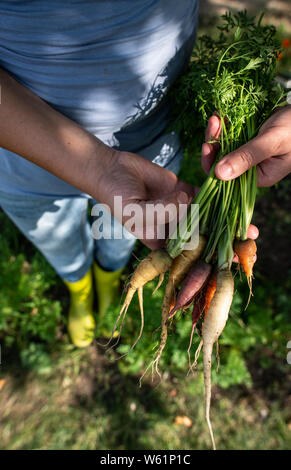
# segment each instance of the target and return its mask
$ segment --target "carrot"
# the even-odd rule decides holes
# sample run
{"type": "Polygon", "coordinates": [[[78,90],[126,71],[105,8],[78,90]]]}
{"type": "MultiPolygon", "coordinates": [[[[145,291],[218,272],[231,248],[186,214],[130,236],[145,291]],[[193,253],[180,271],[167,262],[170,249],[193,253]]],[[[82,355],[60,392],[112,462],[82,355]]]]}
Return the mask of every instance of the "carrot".
{"type": "MultiPolygon", "coordinates": [[[[192,312],[192,328],[190,338],[189,346],[187,351],[188,355],[189,363],[189,369],[193,372],[193,366],[190,360],[190,350],[192,343],[194,331],[196,325],[204,310],[204,321],[205,319],[211,302],[216,290],[216,282],[217,274],[215,270],[213,270],[210,276],[206,286],[201,292],[194,304],[192,312]]],[[[195,368],[195,361],[194,366],[195,368]]]]}
{"type": "Polygon", "coordinates": [[[165,311],[168,315],[170,309],[170,305],[174,297],[176,287],[181,283],[187,274],[191,267],[200,257],[205,247],[206,243],[206,239],[200,234],[199,239],[198,246],[192,249],[185,250],[178,256],[174,260],[171,267],[169,274],[168,281],[166,286],[165,291],[162,309],[162,318],[165,311]]]}
{"type": "Polygon", "coordinates": [[[192,264],[198,260],[202,253],[206,244],[206,238],[199,234],[199,239],[198,246],[192,249],[185,250],[174,259],[170,270],[167,284],[165,290],[162,308],[161,333],[160,338],[160,344],[156,353],[154,361],[148,366],[142,377],[144,376],[149,367],[155,368],[156,373],[160,376],[158,365],[162,354],[167,342],[168,327],[167,326],[169,312],[175,307],[175,289],[183,280],[188,272],[192,264]]]}
{"type": "Polygon", "coordinates": [[[217,274],[215,270],[214,270],[211,275],[208,281],[208,282],[205,295],[205,301],[204,318],[206,318],[210,305],[216,290],[217,274]]]}
{"type": "Polygon", "coordinates": [[[121,319],[121,326],[118,338],[120,337],[121,329],[129,306],[136,291],[138,292],[138,296],[141,315],[141,328],[137,339],[131,348],[131,351],[140,338],[142,333],[144,320],[143,307],[143,286],[148,282],[159,276],[159,280],[154,292],[159,288],[163,281],[165,272],[169,269],[173,261],[166,251],[162,249],[159,249],[151,252],[146,258],[139,263],[132,276],[129,284],[127,294],[124,301],[114,326],[111,337],[105,346],[110,343],[121,319]]]}
{"type": "Polygon", "coordinates": [[[246,307],[246,309],[248,305],[252,294],[252,288],[253,268],[256,258],[257,247],[255,241],[251,239],[247,239],[245,240],[236,240],[234,244],[234,249],[239,259],[239,263],[241,264],[246,275],[249,288],[250,292],[248,301],[246,307]]]}
{"type": "Polygon", "coordinates": [[[257,247],[255,241],[251,239],[245,240],[236,240],[234,244],[234,250],[238,257],[239,261],[243,268],[248,280],[252,278],[253,272],[253,268],[255,261],[255,256],[257,251],[257,247]]]}
{"type": "Polygon", "coordinates": [[[190,351],[192,344],[195,327],[205,308],[206,289],[204,288],[197,296],[197,298],[194,303],[192,311],[192,327],[190,337],[189,346],[187,352],[188,356],[189,370],[193,371],[193,367],[191,364],[190,351]]]}
{"type": "Polygon", "coordinates": [[[175,307],[175,298],[173,294],[170,304],[169,309],[166,310],[167,314],[175,307]]]}
{"type": "Polygon", "coordinates": [[[171,310],[168,316],[168,319],[172,318],[179,309],[187,306],[193,300],[195,296],[205,284],[210,274],[211,270],[211,265],[202,260],[201,260],[194,264],[191,268],[186,277],[182,287],[178,295],[176,303],[174,309],[171,310]]]}
{"type": "Polygon", "coordinates": [[[205,320],[204,321],[202,331],[203,353],[204,380],[205,392],[205,413],[206,419],[209,429],[214,451],[216,449],[210,418],[211,388],[211,372],[212,352],[214,343],[217,341],[225,326],[233,298],[234,286],[233,278],[230,270],[220,270],[217,275],[217,285],[215,294],[212,300],[205,320]]]}

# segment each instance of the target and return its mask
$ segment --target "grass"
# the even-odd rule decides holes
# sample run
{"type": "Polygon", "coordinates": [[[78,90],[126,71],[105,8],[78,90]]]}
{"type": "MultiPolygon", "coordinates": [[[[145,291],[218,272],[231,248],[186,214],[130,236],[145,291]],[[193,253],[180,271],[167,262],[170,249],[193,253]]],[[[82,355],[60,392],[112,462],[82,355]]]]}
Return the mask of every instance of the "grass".
{"type": "MultiPolygon", "coordinates": [[[[192,378],[178,379],[174,377],[156,388],[147,382],[141,389],[137,386],[137,377],[121,375],[116,365],[110,364],[93,346],[87,351],[73,351],[69,345],[63,347],[55,356],[57,364],[53,371],[44,377],[30,372],[26,375],[17,367],[5,369],[6,382],[1,392],[0,399],[2,413],[1,426],[1,449],[127,449],[209,449],[208,433],[205,425],[201,395],[202,379],[200,374],[197,381],[192,378]],[[194,424],[190,427],[175,425],[175,417],[180,415],[191,417],[194,424]]],[[[290,423],[286,427],[287,411],[283,409],[279,400],[268,401],[265,397],[258,396],[255,390],[241,389],[235,387],[226,391],[216,390],[214,395],[213,418],[219,449],[290,449],[290,423]]]]}

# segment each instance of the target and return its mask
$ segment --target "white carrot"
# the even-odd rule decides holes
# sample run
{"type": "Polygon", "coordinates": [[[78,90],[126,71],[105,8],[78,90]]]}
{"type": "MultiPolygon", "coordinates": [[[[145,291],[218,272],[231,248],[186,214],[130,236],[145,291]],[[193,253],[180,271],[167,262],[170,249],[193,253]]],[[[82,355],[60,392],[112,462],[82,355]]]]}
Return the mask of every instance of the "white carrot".
{"type": "Polygon", "coordinates": [[[203,352],[204,381],[205,391],[205,413],[206,419],[209,429],[214,451],[216,449],[215,442],[210,419],[211,387],[211,372],[212,354],[214,343],[217,342],[227,322],[229,312],[233,298],[234,286],[233,278],[230,270],[220,270],[217,275],[217,282],[215,294],[212,300],[205,320],[204,321],[202,330],[203,352]]]}
{"type": "MultiPolygon", "coordinates": [[[[141,316],[141,327],[138,339],[141,337],[144,322],[143,313],[143,286],[148,282],[159,276],[159,280],[154,292],[154,294],[163,282],[165,272],[169,270],[173,261],[166,251],[162,249],[153,251],[144,259],[139,263],[132,276],[128,286],[127,294],[124,301],[116,321],[110,338],[106,344],[104,345],[105,347],[109,345],[119,324],[121,319],[121,326],[118,338],[119,339],[122,327],[128,309],[136,290],[138,293],[141,316]]],[[[135,341],[134,346],[137,345],[135,341]]]]}
{"type": "Polygon", "coordinates": [[[158,367],[160,359],[167,342],[169,313],[171,309],[172,311],[171,304],[172,302],[174,307],[175,300],[175,288],[183,281],[191,267],[200,257],[206,245],[206,241],[205,236],[199,235],[199,241],[198,245],[193,246],[193,248],[185,250],[178,256],[174,259],[170,270],[167,284],[165,290],[162,308],[162,312],[160,344],[155,356],[155,358],[147,368],[141,379],[141,381],[149,368],[152,367],[152,374],[155,368],[156,373],[160,376],[158,367]]]}

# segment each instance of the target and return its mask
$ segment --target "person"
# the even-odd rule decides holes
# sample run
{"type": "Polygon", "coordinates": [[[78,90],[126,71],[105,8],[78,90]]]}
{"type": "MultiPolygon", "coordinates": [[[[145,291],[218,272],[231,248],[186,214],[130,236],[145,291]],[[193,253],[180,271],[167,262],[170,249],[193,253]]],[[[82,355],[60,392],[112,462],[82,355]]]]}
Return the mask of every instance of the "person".
{"type": "MultiPolygon", "coordinates": [[[[114,210],[114,196],[122,196],[123,205],[136,202],[144,214],[148,203],[175,204],[190,203],[196,189],[177,178],[183,154],[178,135],[166,131],[170,108],[167,92],[190,58],[196,35],[198,4],[197,0],[135,0],[134,4],[128,0],[117,2],[109,0],[67,0],[60,2],[53,0],[3,1],[0,6],[0,69],[1,91],[0,120],[0,204],[3,210],[31,242],[40,250],[68,287],[71,295],[68,328],[72,342],[79,347],[86,347],[94,338],[93,289],[92,263],[98,297],[99,315],[104,315],[117,290],[121,271],[129,260],[136,238],[128,233],[121,239],[100,239],[94,243],[87,218],[88,204],[99,202],[114,210]]],[[[259,185],[270,185],[287,175],[291,166],[290,106],[271,117],[255,139],[225,158],[216,167],[217,177],[224,179],[234,178],[253,165],[258,164],[259,185]]],[[[202,148],[203,166],[207,172],[215,152],[215,146],[206,142],[202,148]]],[[[206,138],[219,134],[219,119],[214,116],[210,119],[206,138]]],[[[148,247],[156,248],[162,241],[141,238],[148,247]]],[[[256,238],[258,234],[256,227],[249,227],[250,236],[256,238]]]]}

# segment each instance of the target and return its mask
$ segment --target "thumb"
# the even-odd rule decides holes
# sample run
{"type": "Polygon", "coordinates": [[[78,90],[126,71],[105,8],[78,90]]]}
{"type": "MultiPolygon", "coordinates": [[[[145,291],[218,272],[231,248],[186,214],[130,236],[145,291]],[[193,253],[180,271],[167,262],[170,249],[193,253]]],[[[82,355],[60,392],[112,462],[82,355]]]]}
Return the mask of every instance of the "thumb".
{"type": "Polygon", "coordinates": [[[215,173],[218,178],[224,180],[230,180],[239,176],[252,167],[258,164],[264,160],[272,156],[272,148],[274,148],[274,139],[269,133],[265,133],[256,137],[236,150],[223,157],[217,164],[215,169],[215,173]]]}

